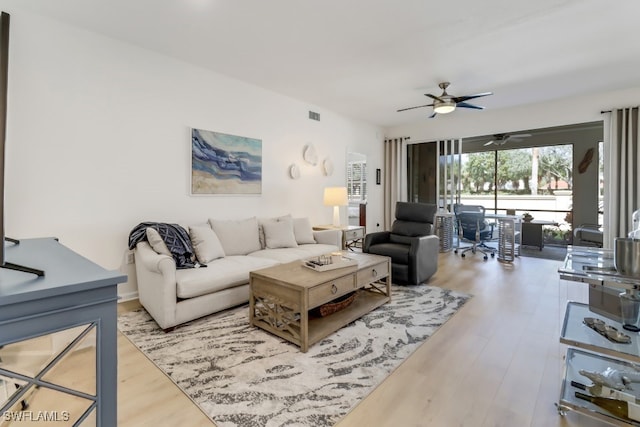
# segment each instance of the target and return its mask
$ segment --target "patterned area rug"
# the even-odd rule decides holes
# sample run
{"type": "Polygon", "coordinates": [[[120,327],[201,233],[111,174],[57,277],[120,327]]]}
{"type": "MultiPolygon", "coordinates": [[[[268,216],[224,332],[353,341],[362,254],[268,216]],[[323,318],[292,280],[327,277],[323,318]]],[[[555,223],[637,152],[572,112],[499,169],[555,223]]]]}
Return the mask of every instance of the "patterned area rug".
{"type": "Polygon", "coordinates": [[[307,353],[301,353],[296,346],[248,324],[248,305],[243,306],[187,323],[166,335],[143,309],[118,316],[119,329],[211,417],[218,426],[333,426],[365,397],[460,308],[471,296],[437,287],[422,285],[409,287],[392,286],[392,302],[377,309],[312,346],[307,353]]]}

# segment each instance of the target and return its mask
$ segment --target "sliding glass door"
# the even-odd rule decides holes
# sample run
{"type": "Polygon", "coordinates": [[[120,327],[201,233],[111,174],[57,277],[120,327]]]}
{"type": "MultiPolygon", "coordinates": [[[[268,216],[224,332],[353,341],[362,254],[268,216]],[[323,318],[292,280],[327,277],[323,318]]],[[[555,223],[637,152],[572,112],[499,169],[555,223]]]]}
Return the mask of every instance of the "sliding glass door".
{"type": "Polygon", "coordinates": [[[466,204],[482,205],[491,213],[523,215],[527,213],[537,221],[544,223],[545,242],[563,245],[571,242],[571,231],[573,148],[571,144],[564,145],[505,149],[462,154],[462,180],[461,203],[466,204]]]}

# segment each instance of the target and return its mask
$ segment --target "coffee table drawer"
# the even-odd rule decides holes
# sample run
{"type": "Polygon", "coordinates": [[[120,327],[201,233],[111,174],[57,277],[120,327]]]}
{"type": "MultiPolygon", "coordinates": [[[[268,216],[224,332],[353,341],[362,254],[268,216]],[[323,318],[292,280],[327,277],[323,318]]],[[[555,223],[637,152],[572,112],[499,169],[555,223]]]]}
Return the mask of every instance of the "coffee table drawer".
{"type": "Polygon", "coordinates": [[[354,275],[348,275],[319,285],[309,289],[309,308],[313,308],[324,303],[331,301],[340,296],[355,289],[355,280],[354,275]]]}
{"type": "Polygon", "coordinates": [[[389,275],[389,262],[385,261],[368,268],[361,270],[357,272],[357,283],[360,285],[364,285],[384,278],[389,275]]]}

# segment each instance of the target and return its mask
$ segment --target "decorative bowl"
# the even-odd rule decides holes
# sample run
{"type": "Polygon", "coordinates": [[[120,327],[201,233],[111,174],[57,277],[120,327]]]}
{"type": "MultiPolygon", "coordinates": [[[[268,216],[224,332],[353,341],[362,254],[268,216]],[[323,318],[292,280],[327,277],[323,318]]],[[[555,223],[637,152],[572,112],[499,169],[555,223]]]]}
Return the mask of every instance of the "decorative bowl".
{"type": "Polygon", "coordinates": [[[620,237],[615,239],[614,250],[614,265],[618,273],[630,276],[640,276],[640,240],[620,237]]]}

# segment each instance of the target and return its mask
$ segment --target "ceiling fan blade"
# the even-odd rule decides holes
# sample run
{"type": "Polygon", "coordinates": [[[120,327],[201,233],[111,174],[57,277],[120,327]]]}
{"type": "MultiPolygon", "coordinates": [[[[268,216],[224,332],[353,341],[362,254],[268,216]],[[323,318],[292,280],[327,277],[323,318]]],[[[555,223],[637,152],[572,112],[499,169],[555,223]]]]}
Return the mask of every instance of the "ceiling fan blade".
{"type": "Polygon", "coordinates": [[[432,94],[426,94],[424,95],[440,102],[446,102],[440,97],[436,96],[432,94]]]}
{"type": "Polygon", "coordinates": [[[432,112],[434,113],[427,118],[433,118],[438,114],[436,112],[432,112]]]}
{"type": "Polygon", "coordinates": [[[529,134],[513,134],[515,135],[511,135],[508,137],[512,139],[525,138],[530,137],[533,135],[529,134]]]}
{"type": "Polygon", "coordinates": [[[493,140],[490,141],[484,144],[484,146],[487,146],[492,145],[496,142],[493,140]]]}
{"type": "Polygon", "coordinates": [[[491,92],[483,92],[485,93],[480,93],[472,95],[463,96],[457,97],[453,97],[454,102],[462,102],[473,99],[481,97],[488,96],[494,94],[491,92]]]}
{"type": "Polygon", "coordinates": [[[466,103],[467,102],[458,102],[457,104],[456,102],[456,107],[467,108],[469,108],[482,110],[485,108],[482,106],[478,106],[466,103]]]}
{"type": "Polygon", "coordinates": [[[413,109],[426,107],[433,106],[433,104],[426,104],[428,105],[423,105],[419,106],[411,107],[397,110],[397,112],[399,112],[413,109]]]}

